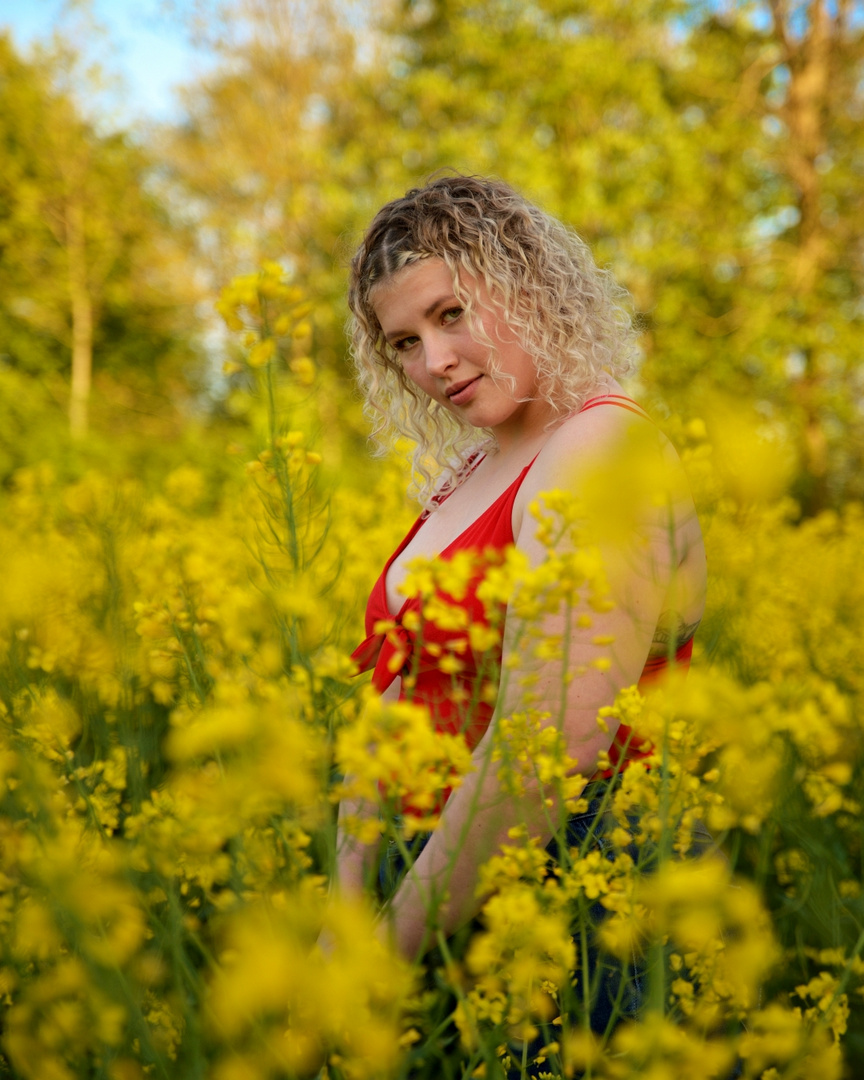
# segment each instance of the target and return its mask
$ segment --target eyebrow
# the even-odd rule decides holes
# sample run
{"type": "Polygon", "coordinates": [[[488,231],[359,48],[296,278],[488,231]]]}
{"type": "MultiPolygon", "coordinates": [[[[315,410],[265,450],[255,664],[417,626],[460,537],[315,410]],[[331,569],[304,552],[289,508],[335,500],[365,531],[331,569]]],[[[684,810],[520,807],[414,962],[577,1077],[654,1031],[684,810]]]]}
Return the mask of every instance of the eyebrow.
{"type": "MultiPolygon", "coordinates": [[[[456,299],[452,292],[439,297],[424,310],[422,318],[427,319],[442,305],[447,303],[452,299],[456,299]]],[[[407,333],[407,331],[397,329],[385,334],[385,338],[388,342],[407,333]]]]}

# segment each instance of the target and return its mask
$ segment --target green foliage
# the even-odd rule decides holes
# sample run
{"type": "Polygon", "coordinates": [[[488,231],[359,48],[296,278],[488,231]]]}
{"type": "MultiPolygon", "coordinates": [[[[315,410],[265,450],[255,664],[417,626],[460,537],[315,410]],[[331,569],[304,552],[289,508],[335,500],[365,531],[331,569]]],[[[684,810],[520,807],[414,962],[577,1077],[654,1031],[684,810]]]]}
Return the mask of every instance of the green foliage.
{"type": "Polygon", "coordinates": [[[80,76],[73,53],[59,48],[41,50],[29,61],[17,56],[7,37],[0,38],[0,143],[5,163],[0,188],[0,331],[4,364],[34,375],[68,371],[80,303],[85,302],[92,315],[91,347],[97,358],[96,369],[119,373],[135,367],[155,377],[162,368],[194,364],[189,306],[197,296],[189,274],[183,272],[182,230],[169,228],[167,215],[146,188],[153,159],[124,133],[103,134],[83,116],[70,88],[80,76]]]}
{"type": "Polygon", "coordinates": [[[643,330],[642,386],[659,408],[699,413],[714,390],[751,398],[798,443],[800,470],[792,490],[807,513],[863,493],[864,452],[859,349],[862,328],[860,243],[862,214],[862,23],[860,5],[773,7],[762,0],[730,5],[664,0],[637,5],[601,0],[581,3],[444,0],[359,8],[349,20],[334,2],[250,1],[227,7],[209,28],[226,61],[205,81],[188,89],[186,121],[151,141],[151,150],[94,134],[50,81],[56,69],[20,60],[4,41],[0,133],[8,150],[0,215],[0,325],[6,362],[28,371],[62,370],[69,346],[68,266],[51,217],[74,175],[89,177],[79,188],[90,210],[91,291],[99,311],[95,335],[98,368],[116,371],[195,363],[181,345],[193,326],[188,282],[167,239],[181,229],[197,235],[199,271],[218,284],[269,256],[298,272],[316,297],[311,348],[318,366],[343,372],[344,265],[360,231],[379,204],[440,167],[501,174],[576,227],[630,290],[643,330]],[[51,124],[65,111],[75,134],[64,143],[51,124]],[[187,304],[187,329],[177,328],[175,303],[187,304]]]}
{"type": "Polygon", "coordinates": [[[579,3],[442,0],[366,8],[349,21],[323,0],[303,6],[263,0],[237,5],[242,34],[221,33],[227,66],[188,94],[189,120],[169,136],[173,185],[192,199],[206,259],[219,281],[267,256],[280,259],[301,273],[316,296],[314,352],[322,366],[340,368],[345,262],[362,229],[377,206],[441,167],[502,175],[576,228],[631,292],[643,333],[642,386],[660,408],[698,412],[716,390],[758,401],[765,415],[784,426],[799,446],[800,472],[793,488],[806,513],[862,493],[864,451],[859,354],[864,276],[858,255],[862,227],[862,23],[860,5],[713,4],[668,0],[636,5],[606,0],[579,3]]]}
{"type": "Polygon", "coordinates": [[[672,408],[715,389],[759,399],[788,425],[802,447],[798,495],[810,509],[848,493],[859,494],[864,431],[859,408],[862,268],[857,254],[862,228],[861,70],[864,53],[860,5],[855,19],[806,3],[797,12],[757,2],[724,6],[690,3],[483,4],[440,0],[426,4],[404,3],[388,29],[397,43],[396,82],[381,90],[380,101],[393,120],[391,154],[399,147],[419,175],[442,166],[504,175],[580,231],[631,290],[645,330],[642,382],[672,408]]]}
{"type": "MultiPolygon", "coordinates": [[[[69,443],[67,428],[63,412],[46,382],[40,381],[4,366],[0,366],[0,482],[5,482],[18,468],[40,461],[60,462],[68,457],[69,443]]],[[[55,392],[62,388],[54,385],[55,392]]]]}

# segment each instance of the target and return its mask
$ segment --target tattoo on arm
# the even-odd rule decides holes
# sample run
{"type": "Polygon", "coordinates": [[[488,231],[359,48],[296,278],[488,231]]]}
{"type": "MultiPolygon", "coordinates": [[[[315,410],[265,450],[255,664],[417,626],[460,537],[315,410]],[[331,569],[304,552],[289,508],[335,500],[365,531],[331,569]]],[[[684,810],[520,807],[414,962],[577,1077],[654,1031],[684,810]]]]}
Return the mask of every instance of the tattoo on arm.
{"type": "Polygon", "coordinates": [[[675,651],[692,638],[700,624],[700,620],[690,623],[685,623],[679,613],[672,611],[664,611],[660,617],[654,632],[652,643],[649,653],[650,659],[668,655],[671,640],[675,651]]]}

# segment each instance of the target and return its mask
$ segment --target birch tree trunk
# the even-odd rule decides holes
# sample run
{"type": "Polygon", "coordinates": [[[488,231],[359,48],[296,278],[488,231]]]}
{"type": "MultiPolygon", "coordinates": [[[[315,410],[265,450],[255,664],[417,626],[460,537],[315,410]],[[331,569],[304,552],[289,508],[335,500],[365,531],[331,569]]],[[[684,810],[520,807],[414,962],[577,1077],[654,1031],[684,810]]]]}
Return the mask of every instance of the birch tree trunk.
{"type": "Polygon", "coordinates": [[[86,435],[89,422],[89,403],[92,375],[93,345],[93,306],[89,288],[83,204],[73,196],[66,205],[66,221],[68,274],[72,327],[72,357],[71,388],[69,410],[70,432],[75,439],[86,435]]]}

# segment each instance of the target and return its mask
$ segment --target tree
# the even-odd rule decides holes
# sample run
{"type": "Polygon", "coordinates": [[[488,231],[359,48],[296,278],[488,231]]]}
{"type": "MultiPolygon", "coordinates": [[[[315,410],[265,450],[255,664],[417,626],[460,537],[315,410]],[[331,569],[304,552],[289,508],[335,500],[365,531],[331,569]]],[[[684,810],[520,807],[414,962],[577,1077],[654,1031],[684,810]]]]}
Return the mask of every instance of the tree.
{"type": "Polygon", "coordinates": [[[69,49],[56,44],[26,61],[16,55],[7,37],[0,39],[0,134],[6,157],[0,218],[0,318],[5,330],[5,362],[32,373],[71,366],[69,414],[72,433],[81,436],[87,429],[94,350],[116,371],[131,361],[153,366],[155,355],[190,353],[177,313],[195,294],[185,285],[176,290],[183,277],[173,273],[183,249],[167,241],[167,219],[145,187],[151,162],[123,133],[100,134],[82,115],[69,88],[78,60],[69,49]],[[141,348],[142,336],[150,348],[141,348]]]}
{"type": "Polygon", "coordinates": [[[403,0],[348,19],[338,0],[237,0],[220,31],[227,65],[189,97],[190,120],[170,144],[179,182],[198,208],[197,224],[221,279],[262,255],[285,259],[318,298],[315,347],[327,363],[340,364],[346,250],[377,205],[442,167],[502,175],[576,228],[631,291],[643,328],[642,388],[662,408],[698,415],[716,392],[750,402],[767,425],[786,430],[799,447],[800,471],[796,489],[806,513],[864,490],[864,419],[858,350],[862,316],[861,208],[863,3],[691,0],[483,0],[403,0]],[[233,13],[243,32],[226,31],[233,13]]]}
{"type": "Polygon", "coordinates": [[[343,337],[346,240],[358,215],[358,204],[365,204],[376,162],[364,142],[376,132],[377,106],[360,92],[358,28],[346,22],[338,2],[297,3],[292,0],[242,0],[208,21],[211,43],[223,55],[223,65],[186,94],[187,116],[183,124],[165,132],[161,152],[172,163],[170,179],[176,187],[177,201],[187,207],[200,241],[199,254],[215,290],[240,271],[253,269],[263,258],[281,260],[316,300],[312,318],[317,362],[340,367],[344,357],[343,337]]]}
{"type": "Polygon", "coordinates": [[[388,27],[397,47],[380,103],[391,116],[392,141],[422,174],[446,164],[468,171],[500,172],[578,229],[631,290],[644,324],[642,382],[670,407],[696,411],[713,390],[753,400],[769,421],[787,425],[800,445],[801,472],[797,489],[807,512],[862,490],[862,389],[859,365],[862,213],[860,176],[864,154],[861,123],[864,8],[860,3],[788,2],[713,3],[657,0],[639,6],[616,0],[475,3],[470,0],[404,0],[388,27]]]}

